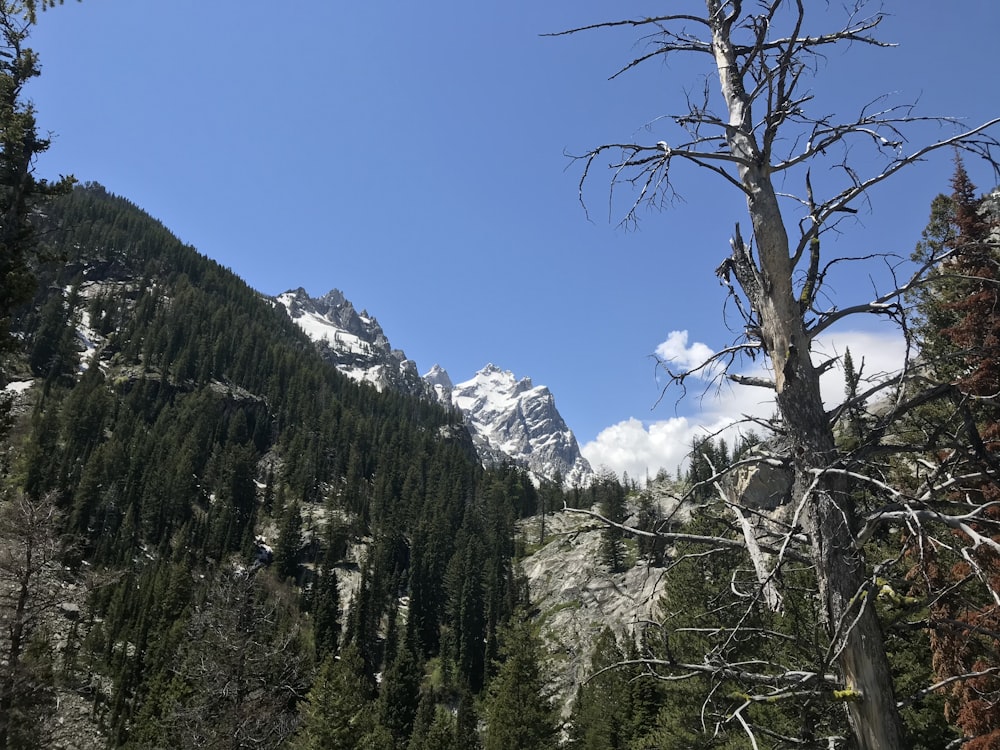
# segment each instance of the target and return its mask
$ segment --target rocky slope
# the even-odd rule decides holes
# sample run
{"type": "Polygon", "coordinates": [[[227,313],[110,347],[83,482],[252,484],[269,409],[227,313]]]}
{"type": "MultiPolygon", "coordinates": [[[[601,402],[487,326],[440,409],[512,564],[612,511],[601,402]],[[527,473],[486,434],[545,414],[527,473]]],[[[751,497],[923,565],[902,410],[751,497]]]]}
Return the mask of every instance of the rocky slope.
{"type": "Polygon", "coordinates": [[[300,288],[276,296],[275,301],[286,308],[289,315],[318,346],[325,359],[353,379],[372,383],[378,390],[395,389],[415,395],[423,394],[426,390],[414,362],[406,357],[405,352],[392,348],[378,321],[365,310],[359,313],[341,291],[336,289],[317,299],[311,298],[304,289],[300,288]]]}
{"type": "Polygon", "coordinates": [[[528,581],[531,602],[538,615],[539,630],[546,653],[546,665],[556,697],[565,715],[569,713],[576,688],[589,674],[593,646],[603,629],[610,626],[620,638],[637,636],[646,622],[657,620],[659,603],[663,590],[665,568],[653,566],[643,559],[634,559],[628,570],[613,574],[601,561],[600,549],[603,527],[598,521],[578,512],[562,511],[545,517],[545,542],[539,546],[542,524],[540,516],[521,522],[520,532],[525,545],[535,551],[521,561],[521,570],[528,581]]]}

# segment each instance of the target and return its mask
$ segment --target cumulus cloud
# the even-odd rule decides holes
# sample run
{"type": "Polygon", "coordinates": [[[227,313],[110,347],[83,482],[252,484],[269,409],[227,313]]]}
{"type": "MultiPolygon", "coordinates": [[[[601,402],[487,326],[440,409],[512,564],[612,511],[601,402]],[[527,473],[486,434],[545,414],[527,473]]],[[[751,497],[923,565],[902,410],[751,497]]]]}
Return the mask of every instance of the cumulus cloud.
{"type": "Polygon", "coordinates": [[[643,482],[648,476],[654,476],[661,467],[676,467],[682,463],[692,425],[686,417],[678,417],[645,425],[634,417],[603,429],[594,440],[582,446],[580,451],[596,470],[609,469],[621,476],[624,471],[632,478],[643,482]]]}
{"type": "MultiPolygon", "coordinates": [[[[688,345],[689,332],[685,330],[681,331],[670,331],[665,341],[656,346],[655,353],[658,358],[668,363],[671,370],[677,372],[693,370],[705,364],[714,353],[712,349],[704,343],[696,342],[688,345]]],[[[711,371],[707,368],[697,371],[700,377],[711,377],[711,371]]]]}
{"type": "MultiPolygon", "coordinates": [[[[581,447],[583,454],[595,469],[605,468],[641,481],[663,469],[672,475],[683,463],[694,439],[717,434],[733,446],[751,426],[745,422],[744,417],[767,418],[775,412],[773,394],[764,388],[703,382],[704,390],[690,392],[678,406],[687,410],[687,415],[645,422],[633,417],[605,428],[594,439],[581,447]]],[[[899,370],[904,358],[905,347],[897,332],[888,331],[843,331],[823,336],[814,343],[816,363],[831,357],[841,357],[849,347],[856,369],[862,368],[862,376],[875,381],[899,370]]],[[[713,353],[711,348],[699,342],[689,344],[688,331],[673,331],[656,350],[658,357],[671,359],[680,366],[692,367],[702,363],[713,353]]],[[[822,393],[828,409],[835,406],[844,396],[843,367],[832,367],[821,378],[822,393]]],[[[740,374],[761,377],[770,375],[757,361],[740,374]]]]}

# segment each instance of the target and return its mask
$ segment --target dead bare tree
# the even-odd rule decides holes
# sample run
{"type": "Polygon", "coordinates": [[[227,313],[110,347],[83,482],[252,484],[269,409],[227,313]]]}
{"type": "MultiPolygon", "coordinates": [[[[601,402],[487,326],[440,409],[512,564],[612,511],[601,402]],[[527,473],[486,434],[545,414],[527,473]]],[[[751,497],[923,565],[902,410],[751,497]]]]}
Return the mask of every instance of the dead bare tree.
{"type": "Polygon", "coordinates": [[[304,654],[302,631],[290,615],[288,598],[268,575],[220,574],[207,591],[205,600],[196,606],[172,668],[174,685],[182,699],[173,699],[160,709],[141,719],[147,723],[145,741],[155,742],[155,746],[175,746],[224,749],[249,748],[276,748],[284,746],[296,727],[295,705],[307,692],[308,661],[304,654]]]}
{"type": "Polygon", "coordinates": [[[0,499],[0,665],[0,748],[27,746],[38,741],[41,719],[54,699],[49,654],[36,651],[32,646],[47,645],[46,621],[53,618],[62,593],[59,585],[62,572],[60,561],[71,545],[61,531],[61,518],[52,497],[31,498],[22,493],[10,493],[0,499]]]}
{"type": "MultiPolygon", "coordinates": [[[[881,628],[873,606],[878,567],[866,558],[864,544],[876,526],[904,522],[921,534],[932,525],[964,533],[972,547],[995,544],[969,521],[985,517],[980,506],[954,513],[930,503],[943,498],[956,480],[953,472],[937,467],[923,478],[922,499],[890,485],[884,476],[857,468],[885,446],[875,441],[847,458],[836,446],[834,428],[837,412],[828,414],[820,394],[819,376],[831,363],[815,360],[812,343],[819,334],[850,315],[867,314],[889,318],[906,330],[905,296],[942,257],[934,258],[911,277],[862,304],[822,309],[827,270],[845,258],[828,258],[820,246],[823,235],[842,226],[874,187],[938,150],[954,148],[994,161],[998,142],[988,134],[1000,118],[969,128],[954,119],[921,117],[909,106],[891,106],[886,98],[866,103],[845,119],[809,109],[813,98],[808,88],[824,49],[841,45],[892,46],[874,36],[884,15],[863,0],[847,5],[843,19],[828,31],[813,31],[813,22],[831,23],[832,7],[800,0],[690,0],[691,11],[656,17],[598,23],[561,32],[555,36],[626,26],[649,32],[643,52],[614,75],[651,61],[678,54],[701,56],[718,88],[695,101],[689,95],[682,112],[663,118],[680,135],[649,142],[603,144],[576,158],[582,166],[580,197],[603,156],[611,155],[611,194],[626,188],[631,194],[623,223],[635,223],[640,207],[661,205],[674,193],[674,167],[685,162],[710,171],[745,197],[751,233],[745,240],[737,223],[729,252],[716,271],[745,319],[742,337],[696,370],[716,369],[737,384],[767,387],[774,392],[783,440],[781,454],[770,457],[791,467],[794,522],[784,539],[750,545],[762,592],[776,607],[781,600],[763,553],[770,554],[774,571],[795,552],[808,556],[818,581],[821,616],[829,643],[826,663],[837,673],[812,684],[836,683],[847,707],[856,746],[868,750],[904,747],[903,732],[881,628]],[[849,490],[859,482],[893,500],[892,505],[858,520],[849,490]],[[726,371],[736,357],[764,354],[772,377],[747,379],[726,371]],[[953,134],[913,148],[907,143],[910,130],[931,124],[948,127],[953,134]],[[824,169],[822,183],[814,188],[811,173],[824,169]]],[[[912,366],[863,395],[892,394],[877,432],[883,439],[917,404],[942,395],[927,389],[915,394],[912,387],[922,374],[912,366]]],[[[676,371],[662,362],[671,382],[682,385],[695,370],[676,371]]],[[[737,711],[738,719],[756,745],[752,729],[737,711]]]]}

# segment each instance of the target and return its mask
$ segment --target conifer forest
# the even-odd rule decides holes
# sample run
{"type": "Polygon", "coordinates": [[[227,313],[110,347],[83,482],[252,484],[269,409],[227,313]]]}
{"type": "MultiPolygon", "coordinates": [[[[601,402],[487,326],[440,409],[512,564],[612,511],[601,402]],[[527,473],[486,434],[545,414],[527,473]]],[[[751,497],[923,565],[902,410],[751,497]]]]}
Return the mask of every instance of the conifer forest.
{"type": "MultiPolygon", "coordinates": [[[[403,750],[989,749],[1000,746],[1000,193],[969,178],[968,160],[998,161],[997,120],[919,143],[903,135],[924,120],[910,111],[814,112],[804,87],[810,59],[829,47],[880,44],[877,6],[837,29],[812,29],[806,1],[690,1],[691,13],[627,21],[656,42],[623,68],[671,55],[701,55],[712,70],[716,111],[691,99],[672,115],[687,140],[600,144],[572,160],[585,202],[629,192],[623,223],[666,201],[680,163],[706,170],[746,202],[717,272],[740,322],[732,346],[703,363],[734,386],[769,390],[775,415],[747,425],[738,443],[713,434],[695,442],[683,467],[640,483],[604,472],[583,487],[478,456],[460,412],[433,399],[355,382],[330,365],[286,311],[134,204],[95,183],[36,175],[35,158],[48,148],[22,87],[42,70],[30,33],[48,0],[0,0],[0,699],[0,748],[403,750]],[[871,189],[932,154],[954,161],[953,177],[930,206],[915,207],[912,227],[923,239],[892,263],[895,284],[863,300],[839,300],[825,286],[831,266],[875,261],[835,256],[825,241],[871,189]],[[540,606],[525,566],[587,535],[596,540],[589,563],[615,582],[636,571],[657,582],[649,618],[627,624],[607,615],[578,643],[552,625],[577,605],[540,606]],[[896,325],[909,353],[900,372],[876,377],[848,352],[829,363],[809,348],[816,335],[851,316],[874,316],[896,325]],[[822,403],[818,375],[835,365],[846,373],[841,403],[822,403]],[[729,367],[742,356],[768,361],[769,378],[749,382],[729,367]],[[581,642],[580,670],[572,681],[556,678],[581,642]],[[844,160],[840,184],[815,176],[844,160]],[[610,186],[596,164],[616,159],[610,186]],[[789,190],[805,218],[787,218],[789,190]]],[[[615,20],[559,33],[554,45],[625,24],[615,20]]],[[[683,389],[692,371],[658,363],[668,387],[683,389]]]]}

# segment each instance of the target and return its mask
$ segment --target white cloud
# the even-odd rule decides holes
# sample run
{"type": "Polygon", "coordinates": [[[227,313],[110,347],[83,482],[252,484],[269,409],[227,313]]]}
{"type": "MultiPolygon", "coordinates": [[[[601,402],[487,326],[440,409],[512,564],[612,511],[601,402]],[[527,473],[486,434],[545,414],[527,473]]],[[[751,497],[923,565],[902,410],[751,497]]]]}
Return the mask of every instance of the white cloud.
{"type": "MultiPolygon", "coordinates": [[[[706,363],[714,353],[712,349],[703,343],[698,342],[688,345],[688,331],[675,331],[669,333],[666,340],[659,344],[655,350],[656,356],[669,363],[670,369],[676,372],[691,370],[706,363]]],[[[698,376],[711,376],[709,371],[700,371],[698,376]]]]}
{"type": "MultiPolygon", "coordinates": [[[[731,447],[750,426],[739,422],[746,416],[768,418],[775,410],[773,394],[765,388],[728,384],[717,385],[701,381],[702,390],[690,390],[678,406],[687,408],[690,414],[645,423],[633,417],[605,428],[592,440],[581,447],[583,454],[595,469],[608,468],[620,476],[623,472],[640,481],[664,468],[672,474],[682,465],[694,439],[719,433],[731,447]]],[[[903,361],[905,348],[897,332],[842,331],[825,335],[814,344],[815,361],[819,363],[829,357],[841,356],[848,347],[857,369],[863,367],[863,376],[875,379],[897,371],[903,361]]],[[[713,351],[707,346],[698,342],[689,345],[687,331],[673,331],[656,351],[659,356],[689,367],[704,362],[713,351]]],[[[842,367],[832,367],[820,378],[823,396],[828,409],[839,403],[845,393],[842,367]]],[[[744,370],[741,374],[769,378],[759,359],[755,366],[744,370]]]]}
{"type": "Polygon", "coordinates": [[[635,417],[606,428],[599,433],[595,439],[581,447],[582,453],[596,470],[606,468],[612,470],[619,476],[626,471],[633,478],[643,482],[648,474],[653,477],[661,467],[678,466],[682,461],[689,442],[686,438],[692,426],[685,417],[678,417],[652,423],[648,427],[635,417]]]}

